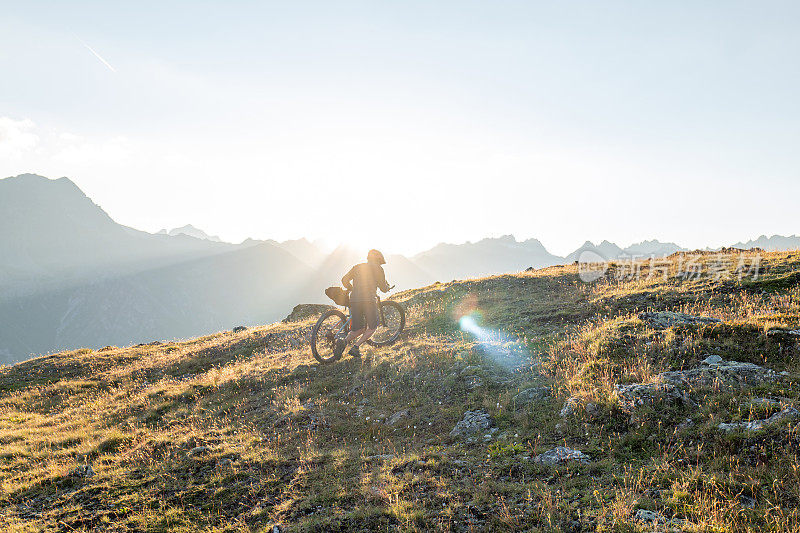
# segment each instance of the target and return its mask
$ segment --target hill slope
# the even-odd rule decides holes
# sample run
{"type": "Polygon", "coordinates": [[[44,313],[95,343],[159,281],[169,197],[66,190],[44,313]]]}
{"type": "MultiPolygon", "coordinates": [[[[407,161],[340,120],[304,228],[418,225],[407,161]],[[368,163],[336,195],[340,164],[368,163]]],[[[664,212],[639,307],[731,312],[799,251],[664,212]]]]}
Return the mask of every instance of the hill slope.
{"type": "Polygon", "coordinates": [[[185,342],[60,353],[0,369],[0,528],[9,531],[61,530],[126,531],[270,531],[276,523],[291,531],[416,530],[518,530],[569,531],[678,529],[684,531],[797,530],[800,526],[798,342],[800,323],[799,258],[790,254],[769,254],[760,262],[757,279],[732,277],[743,256],[732,256],[726,270],[718,269],[716,255],[692,257],[709,275],[687,277],[677,261],[664,276],[642,264],[640,279],[629,279],[614,267],[598,283],[581,284],[574,266],[437,285],[397,294],[409,313],[409,331],[396,345],[322,367],[310,357],[307,339],[313,320],[272,324],[237,333],[220,333],[185,342]]]}

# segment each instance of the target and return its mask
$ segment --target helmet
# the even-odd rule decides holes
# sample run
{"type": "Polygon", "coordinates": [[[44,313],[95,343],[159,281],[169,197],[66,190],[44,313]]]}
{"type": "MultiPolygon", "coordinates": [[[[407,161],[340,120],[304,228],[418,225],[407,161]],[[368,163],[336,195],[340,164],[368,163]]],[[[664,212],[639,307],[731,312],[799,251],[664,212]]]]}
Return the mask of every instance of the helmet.
{"type": "Polygon", "coordinates": [[[368,252],[367,257],[367,261],[371,263],[376,263],[381,265],[386,264],[383,254],[379,250],[373,249],[368,252]]]}

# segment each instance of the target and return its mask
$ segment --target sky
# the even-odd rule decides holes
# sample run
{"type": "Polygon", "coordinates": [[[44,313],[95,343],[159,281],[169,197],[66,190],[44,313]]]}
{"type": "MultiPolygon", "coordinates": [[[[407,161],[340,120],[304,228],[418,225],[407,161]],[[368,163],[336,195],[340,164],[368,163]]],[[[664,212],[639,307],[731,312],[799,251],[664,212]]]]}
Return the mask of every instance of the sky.
{"type": "Polygon", "coordinates": [[[53,178],[67,176],[119,223],[153,232],[190,223],[226,240],[305,237],[411,254],[441,242],[462,242],[507,234],[540,240],[552,253],[567,254],[586,241],[612,240],[623,246],[652,237],[690,247],[719,246],[762,235],[799,233],[796,201],[800,194],[800,3],[787,1],[567,2],[506,1],[220,2],[0,1],[0,177],[32,172],[53,178]]]}

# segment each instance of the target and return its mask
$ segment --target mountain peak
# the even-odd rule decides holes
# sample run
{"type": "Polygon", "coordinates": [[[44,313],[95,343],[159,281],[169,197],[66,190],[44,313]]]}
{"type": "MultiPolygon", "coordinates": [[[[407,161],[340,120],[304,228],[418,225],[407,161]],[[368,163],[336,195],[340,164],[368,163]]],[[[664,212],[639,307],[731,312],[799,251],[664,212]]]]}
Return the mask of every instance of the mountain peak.
{"type": "Polygon", "coordinates": [[[183,235],[203,240],[206,240],[214,242],[222,242],[218,236],[213,236],[196,227],[191,224],[187,224],[181,227],[173,229],[165,233],[171,236],[183,235]]]}

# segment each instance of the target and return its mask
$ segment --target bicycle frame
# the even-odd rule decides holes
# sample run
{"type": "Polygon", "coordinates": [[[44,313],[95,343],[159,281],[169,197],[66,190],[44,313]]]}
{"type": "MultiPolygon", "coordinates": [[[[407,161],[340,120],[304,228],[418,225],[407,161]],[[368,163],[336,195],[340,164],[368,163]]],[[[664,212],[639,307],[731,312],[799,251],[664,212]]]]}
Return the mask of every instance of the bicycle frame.
{"type": "MultiPolygon", "coordinates": [[[[350,330],[350,326],[352,322],[352,312],[350,307],[348,304],[347,309],[347,318],[337,331],[335,336],[339,336],[345,334],[350,330]]],[[[376,305],[378,306],[379,316],[379,326],[386,326],[385,314],[381,305],[381,301],[380,297],[376,295],[376,305]]]]}

